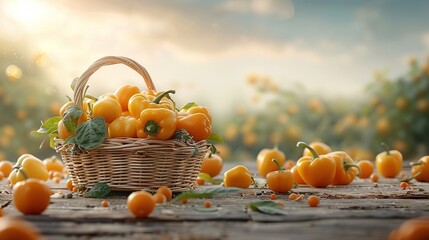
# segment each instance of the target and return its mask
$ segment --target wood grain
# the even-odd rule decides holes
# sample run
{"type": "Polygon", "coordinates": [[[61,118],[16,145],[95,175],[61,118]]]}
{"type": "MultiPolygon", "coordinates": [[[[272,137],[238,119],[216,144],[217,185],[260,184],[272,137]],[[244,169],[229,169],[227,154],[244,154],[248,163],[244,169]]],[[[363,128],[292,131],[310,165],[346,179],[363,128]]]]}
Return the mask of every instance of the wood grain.
{"type": "MultiPolygon", "coordinates": [[[[115,192],[106,198],[110,204],[110,208],[101,208],[99,199],[88,199],[73,195],[72,199],[60,198],[55,194],[48,209],[41,216],[24,216],[15,209],[12,203],[8,204],[12,199],[11,191],[4,180],[0,182],[0,194],[0,204],[5,206],[4,211],[6,215],[19,216],[35,224],[47,239],[62,239],[66,240],[77,239],[229,239],[346,239],[387,239],[390,231],[408,219],[423,216],[429,216],[429,184],[413,182],[411,189],[403,190],[399,189],[399,181],[395,179],[383,179],[375,186],[368,180],[355,180],[352,185],[319,189],[301,186],[291,191],[306,196],[316,194],[322,199],[318,208],[310,208],[304,199],[300,201],[290,201],[287,194],[279,194],[277,201],[282,201],[288,214],[282,215],[269,215],[249,210],[245,207],[252,201],[269,200],[271,193],[268,189],[252,189],[225,197],[212,197],[213,209],[209,212],[201,211],[203,203],[206,199],[190,199],[187,204],[173,203],[157,207],[148,219],[141,220],[133,218],[126,207],[127,192],[115,192]]],[[[50,183],[51,188],[56,192],[68,193],[64,182],[57,184],[50,183]]]]}

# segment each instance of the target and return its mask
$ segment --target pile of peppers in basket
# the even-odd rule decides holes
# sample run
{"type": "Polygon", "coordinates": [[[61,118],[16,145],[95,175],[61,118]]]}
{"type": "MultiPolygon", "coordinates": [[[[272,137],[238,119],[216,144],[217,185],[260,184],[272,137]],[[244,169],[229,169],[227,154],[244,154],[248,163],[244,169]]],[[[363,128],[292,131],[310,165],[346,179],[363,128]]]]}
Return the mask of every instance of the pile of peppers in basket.
{"type": "Polygon", "coordinates": [[[151,90],[145,91],[141,91],[137,86],[127,85],[123,85],[117,89],[114,93],[108,93],[96,98],[85,98],[81,108],[71,101],[63,105],[60,112],[60,116],[62,120],[58,122],[58,137],[64,140],[74,135],[78,125],[101,116],[106,123],[107,131],[107,138],[114,138],[122,137],[133,138],[147,138],[161,140],[166,140],[172,138],[175,133],[180,130],[185,130],[192,138],[195,142],[206,139],[211,135],[211,115],[209,109],[204,106],[199,106],[194,103],[187,104],[178,110],[170,95],[176,92],[172,90],[161,92],[156,92],[151,90]],[[65,121],[68,115],[74,115],[77,127],[72,128],[68,127],[65,121]],[[80,110],[80,114],[75,113],[80,110]],[[76,114],[69,114],[73,112],[76,114]]]}

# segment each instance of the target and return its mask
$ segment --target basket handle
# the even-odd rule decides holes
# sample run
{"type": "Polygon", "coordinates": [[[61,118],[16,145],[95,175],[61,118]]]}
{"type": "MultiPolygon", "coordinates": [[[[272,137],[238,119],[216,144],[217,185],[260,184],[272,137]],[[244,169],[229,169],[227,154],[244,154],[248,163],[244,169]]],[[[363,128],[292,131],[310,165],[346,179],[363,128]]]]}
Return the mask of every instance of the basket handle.
{"type": "Polygon", "coordinates": [[[129,67],[134,70],[142,76],[149,91],[150,90],[156,91],[154,84],[149,74],[145,68],[135,61],[129,58],[120,56],[108,56],[101,58],[95,62],[81,75],[77,81],[74,93],[74,102],[78,104],[82,108],[82,102],[84,98],[83,93],[85,89],[90,76],[102,67],[108,65],[123,64],[129,67]]]}

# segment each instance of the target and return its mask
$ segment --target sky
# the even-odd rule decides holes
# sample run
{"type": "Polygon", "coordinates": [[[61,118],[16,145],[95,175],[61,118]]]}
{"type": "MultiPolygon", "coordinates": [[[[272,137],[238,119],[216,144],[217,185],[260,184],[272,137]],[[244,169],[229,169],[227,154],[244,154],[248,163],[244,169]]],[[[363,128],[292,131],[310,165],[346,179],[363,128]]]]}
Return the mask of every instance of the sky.
{"type": "MultiPolygon", "coordinates": [[[[0,0],[0,37],[24,47],[33,55],[42,54],[46,59],[46,70],[53,84],[66,94],[70,95],[69,86],[73,78],[79,76],[92,63],[103,56],[116,55],[132,58],[144,66],[150,74],[158,90],[176,89],[178,99],[183,103],[197,99],[219,111],[228,106],[230,102],[247,96],[249,91],[245,78],[251,74],[270,77],[284,88],[293,88],[298,83],[308,91],[327,96],[359,96],[363,91],[365,85],[372,80],[375,71],[384,71],[391,77],[398,77],[406,71],[408,59],[413,56],[420,60],[425,60],[429,52],[429,2],[417,0],[370,0],[354,1],[332,0],[321,1],[313,0],[185,0],[181,1],[133,0],[92,0],[88,1],[44,0],[0,0]]],[[[97,94],[110,91],[125,83],[145,86],[138,74],[121,66],[110,66],[98,71],[90,80],[90,90],[97,94]]]]}

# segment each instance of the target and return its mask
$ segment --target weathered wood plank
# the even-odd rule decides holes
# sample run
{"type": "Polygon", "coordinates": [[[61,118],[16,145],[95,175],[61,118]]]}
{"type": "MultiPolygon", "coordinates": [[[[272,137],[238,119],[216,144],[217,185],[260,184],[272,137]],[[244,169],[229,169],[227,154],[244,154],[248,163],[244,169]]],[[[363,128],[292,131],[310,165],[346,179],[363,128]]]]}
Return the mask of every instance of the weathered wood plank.
{"type": "MultiPolygon", "coordinates": [[[[287,194],[278,194],[278,200],[284,202],[287,215],[268,215],[248,210],[246,207],[250,202],[270,199],[271,192],[266,189],[250,189],[238,194],[234,194],[227,197],[218,197],[210,198],[216,211],[206,212],[197,211],[206,199],[191,199],[187,204],[177,203],[157,207],[148,219],[140,220],[133,218],[126,208],[127,193],[115,193],[106,197],[110,204],[110,208],[101,208],[99,199],[88,199],[74,195],[72,199],[52,198],[49,208],[40,216],[22,216],[11,203],[3,209],[7,215],[20,216],[34,223],[48,239],[143,239],[295,239],[363,239],[386,239],[390,231],[407,219],[422,216],[429,216],[429,183],[413,183],[412,188],[408,190],[401,190],[397,179],[382,179],[375,187],[372,182],[365,180],[357,180],[351,185],[319,189],[302,186],[291,191],[308,196],[316,193],[321,199],[320,207],[310,208],[305,201],[290,201],[287,194]]],[[[12,198],[9,188],[3,180],[0,184],[0,205],[10,202],[12,198]]],[[[63,182],[59,184],[48,183],[55,192],[68,193],[63,182]]]]}

